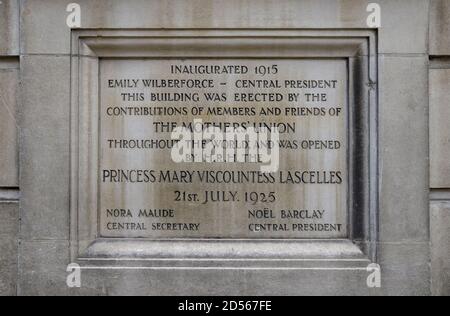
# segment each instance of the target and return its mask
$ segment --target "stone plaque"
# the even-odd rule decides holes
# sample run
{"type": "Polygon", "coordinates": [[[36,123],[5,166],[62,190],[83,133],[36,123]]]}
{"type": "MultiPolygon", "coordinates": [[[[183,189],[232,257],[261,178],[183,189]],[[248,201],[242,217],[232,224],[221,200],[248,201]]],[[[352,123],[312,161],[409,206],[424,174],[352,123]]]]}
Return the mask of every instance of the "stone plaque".
{"type": "MultiPolygon", "coordinates": [[[[344,59],[105,59],[100,59],[100,187],[99,212],[101,237],[122,238],[217,238],[270,239],[281,238],[297,239],[348,238],[348,63],[344,59]],[[277,168],[266,173],[261,167],[268,164],[257,155],[251,159],[249,140],[239,143],[214,138],[223,148],[242,147],[247,153],[245,161],[218,159],[210,161],[187,160],[181,163],[173,159],[173,149],[183,141],[172,136],[181,127],[194,133],[199,121],[204,128],[213,127],[224,132],[228,129],[266,131],[273,136],[278,132],[278,137],[255,143],[255,150],[266,150],[277,168]]],[[[200,144],[201,150],[213,142],[213,138],[199,141],[194,137],[191,145],[200,144]]]]}

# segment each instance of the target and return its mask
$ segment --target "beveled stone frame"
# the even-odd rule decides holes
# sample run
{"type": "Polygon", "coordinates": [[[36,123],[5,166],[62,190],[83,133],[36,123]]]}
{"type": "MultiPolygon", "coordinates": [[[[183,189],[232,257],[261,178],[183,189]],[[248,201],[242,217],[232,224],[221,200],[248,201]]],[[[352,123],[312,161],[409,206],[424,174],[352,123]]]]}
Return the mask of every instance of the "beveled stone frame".
{"type": "Polygon", "coordinates": [[[202,30],[73,30],[71,49],[71,254],[71,260],[101,266],[113,264],[119,266],[131,262],[147,267],[296,268],[320,267],[365,268],[371,262],[377,262],[378,220],[378,60],[376,31],[357,30],[202,30]],[[349,182],[348,197],[349,239],[331,240],[318,240],[292,239],[286,240],[248,239],[167,239],[163,240],[99,238],[98,215],[99,188],[98,141],[99,105],[99,67],[101,58],[206,58],[309,58],[346,59],[348,66],[349,89],[348,94],[348,164],[349,182]]]}

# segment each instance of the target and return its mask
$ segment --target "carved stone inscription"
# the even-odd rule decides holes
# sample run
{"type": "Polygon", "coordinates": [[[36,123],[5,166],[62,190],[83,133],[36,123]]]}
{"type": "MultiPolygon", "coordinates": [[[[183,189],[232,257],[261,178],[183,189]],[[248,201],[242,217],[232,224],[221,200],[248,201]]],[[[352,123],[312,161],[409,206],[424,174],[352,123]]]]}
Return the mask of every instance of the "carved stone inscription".
{"type": "Polygon", "coordinates": [[[100,198],[99,211],[101,237],[134,238],[346,238],[348,234],[347,220],[348,216],[348,84],[347,61],[342,59],[188,59],[101,59],[100,64],[100,171],[99,178],[100,198]],[[209,161],[174,161],[173,148],[181,143],[181,138],[174,139],[173,134],[180,127],[193,133],[192,144],[204,149],[213,142],[220,148],[245,150],[247,160],[235,162],[217,159],[209,161]],[[210,137],[194,138],[201,133],[196,127],[200,122],[205,129],[213,127],[224,132],[231,128],[245,132],[250,128],[278,133],[278,139],[251,143],[247,138],[242,142],[210,137]],[[268,173],[262,170],[265,161],[258,155],[250,159],[250,146],[266,150],[275,169],[268,173]]]}

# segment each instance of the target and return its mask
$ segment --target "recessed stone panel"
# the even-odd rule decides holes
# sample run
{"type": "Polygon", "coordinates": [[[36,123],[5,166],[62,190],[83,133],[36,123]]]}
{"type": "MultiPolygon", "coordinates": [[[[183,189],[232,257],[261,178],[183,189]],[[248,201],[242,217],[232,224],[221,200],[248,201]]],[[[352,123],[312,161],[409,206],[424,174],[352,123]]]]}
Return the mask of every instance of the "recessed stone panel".
{"type": "Polygon", "coordinates": [[[430,55],[450,55],[450,2],[447,0],[431,0],[430,11],[430,39],[429,43],[430,55]]]}
{"type": "Polygon", "coordinates": [[[0,296],[15,295],[17,287],[17,268],[18,246],[19,208],[17,202],[8,202],[0,200],[0,296]]]}
{"type": "Polygon", "coordinates": [[[19,0],[2,0],[0,3],[0,55],[19,55],[19,0]]]}
{"type": "Polygon", "coordinates": [[[100,198],[99,212],[101,237],[196,238],[346,238],[348,233],[347,222],[348,218],[347,197],[348,188],[347,155],[348,76],[346,60],[262,60],[240,59],[217,60],[199,59],[177,60],[124,60],[102,59],[100,63],[100,198]],[[182,162],[172,157],[174,153],[183,152],[182,162]],[[252,129],[258,137],[254,142],[249,135],[252,129]],[[244,139],[232,135],[242,130],[244,139]],[[178,127],[184,128],[187,134],[179,135],[178,127]],[[266,173],[264,167],[274,168],[266,173]],[[279,138],[274,138],[275,127],[279,138]],[[218,129],[212,137],[212,128],[218,129]]]}

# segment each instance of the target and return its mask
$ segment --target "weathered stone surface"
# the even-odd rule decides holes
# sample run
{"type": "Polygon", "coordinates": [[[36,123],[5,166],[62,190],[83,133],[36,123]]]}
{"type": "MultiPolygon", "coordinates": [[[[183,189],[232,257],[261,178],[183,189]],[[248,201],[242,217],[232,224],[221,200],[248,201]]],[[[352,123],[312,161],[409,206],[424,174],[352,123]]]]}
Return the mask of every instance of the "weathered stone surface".
{"type": "Polygon", "coordinates": [[[17,245],[17,240],[13,238],[2,237],[0,241],[0,250],[1,254],[0,259],[0,296],[11,296],[16,295],[17,285],[17,245]]]}
{"type": "Polygon", "coordinates": [[[20,180],[22,195],[21,199],[22,221],[22,238],[26,240],[35,239],[67,239],[69,232],[69,164],[70,139],[69,135],[70,99],[70,68],[69,57],[52,57],[24,56],[21,61],[21,78],[23,86],[22,94],[23,98],[21,140],[20,152],[21,170],[20,180]]]}
{"type": "Polygon", "coordinates": [[[429,47],[430,55],[450,55],[450,1],[446,0],[431,0],[430,13],[430,32],[429,47]]]}
{"type": "Polygon", "coordinates": [[[25,241],[20,244],[19,251],[19,295],[69,295],[69,289],[66,283],[67,274],[66,270],[69,263],[69,245],[67,241],[25,241]]]}
{"type": "MultiPolygon", "coordinates": [[[[66,6],[72,0],[21,0],[22,16],[21,43],[23,50],[21,70],[23,108],[21,112],[21,207],[22,223],[19,259],[19,294],[26,295],[133,295],[381,295],[427,295],[430,291],[429,247],[428,87],[428,58],[427,54],[428,0],[382,0],[382,27],[378,33],[380,60],[379,90],[380,102],[378,122],[380,135],[379,178],[380,218],[378,255],[383,281],[381,289],[368,289],[366,282],[368,274],[364,267],[340,269],[335,267],[303,269],[213,268],[183,268],[181,259],[177,268],[153,268],[146,262],[133,262],[126,270],[113,260],[99,264],[102,268],[82,270],[82,289],[68,289],[66,285],[66,266],[70,263],[69,250],[70,116],[70,31],[66,24],[66,6]]],[[[373,1],[341,0],[266,0],[166,0],[99,0],[94,1],[80,0],[82,11],[82,28],[153,28],[157,29],[184,28],[232,29],[247,28],[301,29],[306,28],[323,29],[366,29],[367,4],[373,1]]],[[[439,240],[449,230],[443,223],[431,225],[444,233],[436,233],[435,271],[448,271],[441,259],[448,261],[445,252],[448,242],[439,240]]],[[[12,261],[4,264],[0,274],[6,293],[14,293],[14,265],[12,261]]],[[[0,243],[1,251],[9,254],[3,258],[14,258],[14,248],[5,237],[5,244],[0,243]]],[[[9,224],[15,221],[9,217],[0,229],[14,236],[9,224]]],[[[378,85],[361,80],[360,84],[369,90],[378,85]]],[[[96,220],[95,206],[92,217],[88,218],[87,227],[96,220]]],[[[86,79],[84,88],[91,89],[95,85],[86,79]]],[[[449,222],[440,210],[436,218],[449,222]]],[[[445,289],[446,284],[435,283],[437,288],[445,289]]],[[[446,275],[436,272],[435,280],[446,275]]]]}
{"type": "Polygon", "coordinates": [[[450,295],[450,214],[450,202],[431,202],[431,258],[432,280],[432,290],[434,295],[445,296],[450,295]]]}
{"type": "Polygon", "coordinates": [[[2,0],[0,3],[0,55],[19,55],[19,0],[2,0]]]}
{"type": "Polygon", "coordinates": [[[20,287],[22,295],[222,295],[373,295],[429,295],[429,288],[422,283],[429,277],[428,244],[380,244],[380,255],[389,259],[381,261],[382,288],[367,288],[367,278],[369,274],[365,269],[344,270],[336,269],[275,269],[271,270],[233,269],[160,269],[156,268],[98,269],[82,265],[82,286],[78,289],[67,289],[65,282],[67,275],[66,269],[68,260],[67,244],[63,242],[24,242],[21,248],[21,267],[20,271],[21,281],[20,287]],[[262,278],[266,282],[260,282],[262,278]]]}
{"type": "Polygon", "coordinates": [[[19,125],[17,111],[18,113],[18,95],[19,75],[18,62],[16,59],[0,58],[0,146],[0,187],[18,187],[19,164],[18,159],[18,137],[19,125]]]}
{"type": "Polygon", "coordinates": [[[409,58],[393,57],[382,57],[380,61],[380,159],[380,176],[379,180],[381,185],[380,200],[380,238],[382,242],[419,241],[423,242],[429,240],[428,193],[429,188],[428,155],[428,86],[427,82],[428,62],[427,57],[413,57],[409,58]]]}
{"type": "MultiPolygon", "coordinates": [[[[99,295],[128,295],[209,296],[271,296],[326,295],[334,296],[343,295],[361,295],[365,296],[382,294],[381,289],[370,289],[366,287],[367,272],[363,270],[353,270],[343,271],[338,269],[316,270],[248,270],[244,269],[228,270],[213,270],[165,269],[93,270],[89,269],[83,272],[85,285],[90,288],[103,284],[104,288],[98,290],[99,295]]],[[[78,292],[83,293],[86,289],[81,288],[78,292]]]]}
{"type": "Polygon", "coordinates": [[[379,48],[379,53],[384,54],[426,54],[428,47],[428,34],[429,8],[429,0],[415,0],[411,1],[407,0],[385,0],[383,1],[367,1],[370,3],[374,2],[380,4],[381,10],[381,27],[378,32],[380,37],[379,48]]]}
{"type": "Polygon", "coordinates": [[[4,237],[8,237],[13,239],[17,238],[18,230],[18,202],[10,201],[0,201],[0,235],[4,237]]]}
{"type": "Polygon", "coordinates": [[[18,245],[18,203],[14,202],[0,202],[0,296],[8,296],[16,294],[17,278],[17,267],[18,245]]]}
{"type": "Polygon", "coordinates": [[[448,123],[450,120],[450,92],[449,88],[450,84],[450,69],[430,69],[430,184],[431,188],[450,188],[450,127],[448,123]]]}
{"type": "MultiPolygon", "coordinates": [[[[201,28],[219,29],[226,28],[270,28],[323,29],[337,28],[342,29],[349,28],[358,29],[367,28],[367,5],[374,1],[364,0],[267,0],[262,3],[258,0],[135,0],[131,1],[111,0],[80,0],[81,12],[81,28],[130,28],[139,29],[150,28],[157,29],[186,28],[190,29],[201,28]]],[[[22,0],[21,29],[21,45],[25,53],[39,53],[68,54],[70,50],[70,30],[66,23],[67,14],[66,7],[72,0],[22,0]]],[[[428,22],[428,0],[383,0],[379,2],[382,12],[382,26],[379,33],[381,39],[379,48],[381,53],[423,53],[427,52],[428,22]]]]}
{"type": "Polygon", "coordinates": [[[383,243],[379,244],[379,254],[381,270],[381,287],[384,295],[395,296],[419,296],[430,295],[430,269],[429,242],[402,242],[400,243],[383,243]]]}
{"type": "Polygon", "coordinates": [[[381,271],[382,282],[380,288],[367,288],[367,279],[370,273],[363,269],[346,270],[334,269],[276,269],[272,270],[246,269],[174,269],[143,268],[125,269],[99,269],[91,268],[82,270],[82,288],[71,290],[71,294],[120,295],[217,295],[234,296],[247,295],[251,296],[280,295],[360,295],[368,296],[387,295],[429,295],[429,287],[423,286],[423,281],[429,274],[429,266],[426,255],[429,245],[423,244],[416,245],[380,245],[382,255],[396,259],[382,262],[381,271]],[[266,282],[260,282],[262,278],[266,282]],[[415,274],[415,278],[410,277],[415,274]]]}

